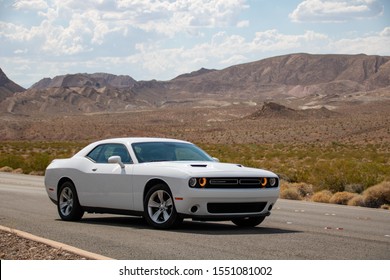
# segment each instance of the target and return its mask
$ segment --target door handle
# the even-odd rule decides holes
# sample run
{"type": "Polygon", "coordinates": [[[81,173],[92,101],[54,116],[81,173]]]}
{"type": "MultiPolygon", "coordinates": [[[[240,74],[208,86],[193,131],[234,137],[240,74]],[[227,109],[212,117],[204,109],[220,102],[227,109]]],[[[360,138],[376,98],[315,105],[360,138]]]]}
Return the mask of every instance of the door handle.
{"type": "Polygon", "coordinates": [[[97,171],[97,168],[93,168],[92,171],[95,171],[93,172],[97,171]]]}

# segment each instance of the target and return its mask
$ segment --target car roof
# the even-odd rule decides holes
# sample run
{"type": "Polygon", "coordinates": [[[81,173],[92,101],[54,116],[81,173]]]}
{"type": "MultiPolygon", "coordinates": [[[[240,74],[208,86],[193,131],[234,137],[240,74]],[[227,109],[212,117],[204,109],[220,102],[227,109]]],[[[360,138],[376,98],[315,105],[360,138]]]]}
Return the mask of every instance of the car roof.
{"type": "Polygon", "coordinates": [[[189,143],[189,142],[181,140],[176,139],[164,138],[144,137],[126,137],[122,138],[113,138],[101,140],[93,143],[94,144],[114,143],[125,143],[130,144],[144,142],[178,142],[189,143]]]}

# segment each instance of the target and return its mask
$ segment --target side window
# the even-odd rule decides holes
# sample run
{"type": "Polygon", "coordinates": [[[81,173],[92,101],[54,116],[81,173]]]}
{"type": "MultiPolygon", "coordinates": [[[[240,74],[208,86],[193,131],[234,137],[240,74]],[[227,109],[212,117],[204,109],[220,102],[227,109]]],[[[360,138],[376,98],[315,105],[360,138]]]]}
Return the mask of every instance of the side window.
{"type": "Polygon", "coordinates": [[[104,145],[100,145],[96,147],[86,156],[86,157],[90,159],[95,162],[98,162],[98,159],[100,154],[104,147],[104,145]]]}
{"type": "Polygon", "coordinates": [[[102,144],[104,145],[100,145],[91,151],[87,156],[89,158],[97,163],[108,163],[108,158],[112,156],[120,156],[123,163],[125,163],[129,164],[133,163],[127,149],[124,145],[120,144],[102,144]]]}

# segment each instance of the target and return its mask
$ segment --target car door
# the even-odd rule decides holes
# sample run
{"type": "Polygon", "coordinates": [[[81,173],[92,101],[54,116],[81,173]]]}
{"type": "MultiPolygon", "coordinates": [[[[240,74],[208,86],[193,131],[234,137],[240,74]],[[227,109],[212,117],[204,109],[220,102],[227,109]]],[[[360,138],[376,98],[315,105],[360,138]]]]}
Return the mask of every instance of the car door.
{"type": "Polygon", "coordinates": [[[90,165],[91,169],[86,174],[88,180],[84,180],[84,206],[118,209],[132,210],[133,206],[132,172],[133,168],[132,160],[125,145],[117,143],[111,143],[107,144],[103,144],[96,147],[85,157],[94,163],[90,165]],[[123,169],[118,163],[108,163],[108,158],[112,156],[120,156],[125,166],[123,169]]]}

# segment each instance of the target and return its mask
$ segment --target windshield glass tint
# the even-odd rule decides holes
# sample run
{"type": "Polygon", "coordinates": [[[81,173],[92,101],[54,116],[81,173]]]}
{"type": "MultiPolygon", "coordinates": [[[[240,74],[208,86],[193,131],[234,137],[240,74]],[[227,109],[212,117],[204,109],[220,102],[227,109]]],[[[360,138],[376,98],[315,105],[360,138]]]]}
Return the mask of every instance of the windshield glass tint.
{"type": "Polygon", "coordinates": [[[195,145],[187,143],[169,142],[147,142],[143,143],[136,143],[132,144],[133,149],[139,163],[148,162],[171,161],[214,161],[209,155],[195,145]]]}

